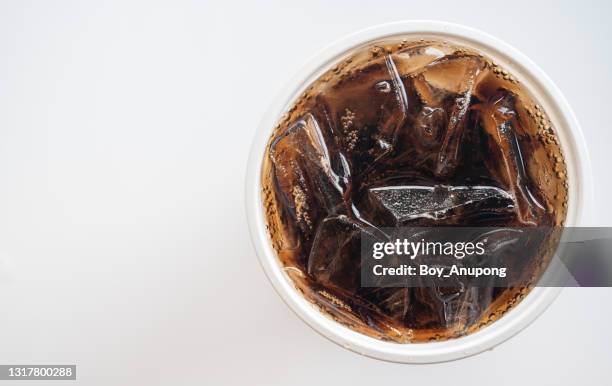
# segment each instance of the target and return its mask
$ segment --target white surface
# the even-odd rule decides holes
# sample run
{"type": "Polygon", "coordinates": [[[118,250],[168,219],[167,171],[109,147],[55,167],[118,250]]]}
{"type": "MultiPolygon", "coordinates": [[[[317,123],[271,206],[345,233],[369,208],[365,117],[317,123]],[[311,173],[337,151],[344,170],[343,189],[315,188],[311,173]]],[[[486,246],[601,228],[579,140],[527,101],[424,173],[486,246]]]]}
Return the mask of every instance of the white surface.
{"type": "Polygon", "coordinates": [[[278,89],[313,53],[333,40],[356,29],[392,20],[436,18],[470,25],[502,38],[528,55],[547,72],[567,97],[580,121],[590,147],[595,180],[596,225],[610,225],[610,132],[608,90],[612,90],[610,6],[603,1],[590,4],[530,1],[483,5],[478,2],[358,2],[352,1],[240,4],[201,2],[5,2],[0,3],[0,203],[0,364],[78,364],[78,381],[66,384],[108,385],[205,384],[308,385],[350,382],[354,385],[399,382],[460,385],[601,384],[607,380],[612,348],[610,289],[566,289],[548,311],[522,333],[490,352],[456,362],[423,366],[397,365],[361,357],[326,341],[293,315],[268,284],[249,243],[243,208],[243,180],[248,149],[258,121],[278,89]]]}

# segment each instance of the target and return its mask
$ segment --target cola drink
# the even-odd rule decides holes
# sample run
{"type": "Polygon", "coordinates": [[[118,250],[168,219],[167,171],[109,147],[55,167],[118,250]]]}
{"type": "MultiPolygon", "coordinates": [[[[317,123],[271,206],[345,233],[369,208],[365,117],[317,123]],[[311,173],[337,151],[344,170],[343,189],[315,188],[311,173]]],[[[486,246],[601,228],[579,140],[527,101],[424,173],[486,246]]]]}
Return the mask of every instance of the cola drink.
{"type": "Polygon", "coordinates": [[[384,340],[406,342],[441,340],[467,335],[495,321],[527,295],[530,286],[511,288],[458,286],[451,288],[367,288],[360,285],[360,234],[382,228],[412,226],[449,226],[518,227],[563,226],[568,196],[565,164],[556,134],[548,117],[523,82],[484,53],[466,45],[437,39],[416,39],[397,37],[374,43],[347,54],[313,82],[299,96],[279,122],[269,140],[262,173],[262,192],[270,240],[280,261],[298,291],[330,317],[356,331],[384,340]]]}

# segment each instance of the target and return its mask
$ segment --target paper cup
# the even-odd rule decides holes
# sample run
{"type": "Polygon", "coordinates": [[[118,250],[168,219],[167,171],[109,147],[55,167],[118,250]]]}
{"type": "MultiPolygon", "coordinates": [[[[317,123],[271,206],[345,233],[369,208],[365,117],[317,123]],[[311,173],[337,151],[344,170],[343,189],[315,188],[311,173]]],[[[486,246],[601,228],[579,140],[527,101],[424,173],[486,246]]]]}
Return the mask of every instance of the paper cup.
{"type": "Polygon", "coordinates": [[[261,173],[266,144],[277,122],[281,116],[307,86],[338,59],[357,47],[382,39],[399,35],[415,36],[434,36],[470,46],[487,54],[518,78],[529,90],[547,113],[558,135],[567,166],[569,189],[568,208],[566,226],[584,226],[591,194],[591,170],[586,145],[578,122],[567,102],[559,90],[544,72],[526,56],[513,47],[486,33],[460,25],[434,21],[403,21],[373,27],[352,34],[335,42],[310,59],[291,81],[287,82],[264,116],[256,132],[249,159],[246,183],[246,208],[251,237],[261,264],[268,278],[285,303],[305,322],[315,330],[332,341],[350,350],[373,358],[402,363],[430,363],[454,360],[473,355],[492,348],[513,336],[535,320],[554,301],[561,288],[536,287],[517,305],[497,321],[470,335],[441,342],[401,344],[381,341],[356,332],[336,322],[324,315],[299,293],[283,270],[275,254],[266,231],[261,192],[261,173]]]}

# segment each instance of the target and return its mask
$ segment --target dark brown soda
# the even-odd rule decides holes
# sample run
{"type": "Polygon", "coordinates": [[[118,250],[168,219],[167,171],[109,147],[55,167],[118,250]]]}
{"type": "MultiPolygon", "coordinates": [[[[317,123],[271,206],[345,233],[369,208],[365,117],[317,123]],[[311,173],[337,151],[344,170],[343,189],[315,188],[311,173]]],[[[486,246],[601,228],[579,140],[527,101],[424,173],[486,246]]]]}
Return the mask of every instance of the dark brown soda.
{"type": "MultiPolygon", "coordinates": [[[[433,288],[365,288],[360,285],[360,233],[363,229],[410,226],[519,227],[562,226],[566,217],[567,193],[566,168],[557,136],[547,115],[520,80],[478,50],[459,44],[440,40],[397,37],[371,44],[349,53],[311,83],[280,120],[269,140],[262,173],[262,192],[269,238],[283,267],[298,291],[328,316],[354,330],[379,339],[400,342],[419,342],[448,339],[469,334],[498,319],[527,295],[531,286],[516,288],[455,288],[445,295],[433,288]]],[[[546,259],[539,255],[532,259],[546,259]]]]}

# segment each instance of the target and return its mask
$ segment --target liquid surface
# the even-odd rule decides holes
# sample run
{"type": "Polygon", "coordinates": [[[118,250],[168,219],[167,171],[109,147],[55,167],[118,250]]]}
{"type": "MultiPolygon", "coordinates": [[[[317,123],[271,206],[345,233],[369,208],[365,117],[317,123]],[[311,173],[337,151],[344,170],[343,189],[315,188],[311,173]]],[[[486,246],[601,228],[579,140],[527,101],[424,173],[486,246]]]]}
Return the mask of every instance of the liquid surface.
{"type": "MultiPolygon", "coordinates": [[[[493,226],[526,227],[563,225],[567,203],[566,169],[555,131],[545,113],[517,78],[481,53],[466,47],[441,41],[394,38],[364,47],[343,58],[312,83],[279,122],[269,141],[262,172],[262,191],[269,235],[280,262],[298,290],[325,314],[357,331],[379,339],[400,342],[417,342],[448,339],[471,333],[494,321],[523,299],[530,288],[446,288],[443,294],[434,288],[364,288],[360,286],[360,230],[370,227],[433,226],[493,226]]],[[[544,260],[545,256],[537,255],[534,260],[544,260]]]]}

